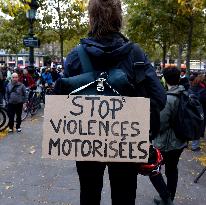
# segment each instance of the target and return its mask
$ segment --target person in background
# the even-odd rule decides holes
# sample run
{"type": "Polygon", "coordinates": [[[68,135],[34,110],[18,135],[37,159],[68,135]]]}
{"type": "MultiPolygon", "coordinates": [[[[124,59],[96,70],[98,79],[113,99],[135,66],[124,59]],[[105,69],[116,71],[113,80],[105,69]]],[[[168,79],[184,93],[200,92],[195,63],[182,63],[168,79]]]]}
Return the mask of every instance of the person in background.
{"type": "Polygon", "coordinates": [[[60,78],[60,74],[57,72],[57,68],[53,67],[51,71],[52,81],[55,82],[56,82],[57,79],[60,78]]]}
{"type": "MultiPolygon", "coordinates": [[[[167,102],[165,107],[160,113],[160,132],[157,138],[154,139],[153,142],[154,147],[158,148],[161,152],[165,166],[165,173],[167,180],[166,184],[161,173],[157,175],[150,177],[151,182],[156,189],[160,196],[154,198],[154,202],[158,205],[173,205],[173,201],[175,197],[178,180],[178,165],[179,159],[183,151],[187,144],[176,137],[174,131],[171,126],[171,121],[173,118],[175,112],[176,114],[179,101],[177,96],[171,95],[167,95],[167,102]]],[[[186,89],[183,86],[179,85],[180,71],[175,67],[163,70],[163,75],[167,84],[168,88],[167,94],[171,93],[172,94],[177,94],[186,89]]]]}
{"type": "Polygon", "coordinates": [[[26,88],[35,89],[36,84],[34,80],[27,70],[25,69],[24,69],[19,76],[19,81],[24,84],[26,88]]]}
{"type": "Polygon", "coordinates": [[[189,80],[187,76],[186,75],[186,70],[181,70],[180,77],[179,85],[185,86],[184,87],[186,91],[187,90],[189,89],[189,80]]]}
{"type": "Polygon", "coordinates": [[[13,132],[14,124],[14,118],[16,114],[16,128],[17,132],[21,132],[21,117],[23,105],[24,102],[25,104],[26,98],[26,87],[20,82],[19,81],[18,74],[13,72],[11,82],[7,85],[6,92],[6,99],[8,103],[8,107],[9,123],[9,133],[13,132]]]}
{"type": "Polygon", "coordinates": [[[1,67],[0,70],[0,105],[4,104],[3,103],[4,95],[4,81],[3,74],[1,70],[1,67]]]}
{"type": "MultiPolygon", "coordinates": [[[[202,105],[204,113],[204,126],[202,130],[202,134],[201,137],[204,137],[205,132],[206,118],[206,86],[204,82],[205,78],[205,76],[203,75],[198,75],[196,78],[194,75],[194,79],[193,79],[190,84],[189,94],[194,94],[199,100],[202,105]]],[[[200,145],[200,140],[193,140],[191,145],[192,147],[192,151],[199,151],[201,150],[200,145]]]]}
{"type": "Polygon", "coordinates": [[[11,80],[12,76],[12,72],[10,67],[8,67],[7,70],[7,77],[6,79],[9,83],[11,80]]]}
{"type": "Polygon", "coordinates": [[[45,72],[42,72],[42,80],[44,83],[45,87],[49,87],[48,86],[53,84],[52,76],[48,68],[47,70],[46,68],[45,72]]]}

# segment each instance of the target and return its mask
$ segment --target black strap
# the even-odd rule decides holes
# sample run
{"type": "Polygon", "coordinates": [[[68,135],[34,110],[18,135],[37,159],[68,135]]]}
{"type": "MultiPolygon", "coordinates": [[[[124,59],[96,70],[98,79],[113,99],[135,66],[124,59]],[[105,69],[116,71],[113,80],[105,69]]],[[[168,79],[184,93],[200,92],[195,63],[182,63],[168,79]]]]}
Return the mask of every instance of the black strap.
{"type": "Polygon", "coordinates": [[[83,73],[92,72],[94,69],[87,53],[81,44],[77,47],[77,49],[78,53],[82,68],[82,71],[83,73]]]}

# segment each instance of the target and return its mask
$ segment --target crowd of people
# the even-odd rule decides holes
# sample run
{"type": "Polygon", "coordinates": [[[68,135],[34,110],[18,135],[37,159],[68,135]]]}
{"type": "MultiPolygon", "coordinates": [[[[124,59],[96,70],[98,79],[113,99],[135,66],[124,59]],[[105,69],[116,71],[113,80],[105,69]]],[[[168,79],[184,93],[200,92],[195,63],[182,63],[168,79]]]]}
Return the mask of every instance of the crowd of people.
{"type": "Polygon", "coordinates": [[[28,100],[30,100],[34,90],[36,90],[39,85],[44,89],[52,89],[56,80],[62,77],[63,75],[62,69],[52,68],[44,68],[40,69],[40,68],[31,69],[27,68],[23,69],[18,69],[2,67],[0,71],[0,105],[6,104],[8,112],[9,120],[9,133],[12,133],[14,130],[14,119],[16,115],[16,131],[21,133],[21,117],[22,113],[23,105],[28,100]],[[26,89],[30,90],[29,94],[26,93],[26,89]]]}
{"type": "MultiPolygon", "coordinates": [[[[131,42],[124,36],[120,33],[122,26],[122,12],[120,0],[90,0],[88,8],[90,27],[89,37],[81,40],[82,47],[89,56],[86,60],[81,60],[82,53],[79,53],[79,47],[74,48],[67,56],[65,63],[64,77],[68,78],[73,76],[84,76],[84,71],[82,61],[85,61],[89,66],[91,60],[93,66],[96,74],[103,71],[107,72],[111,68],[115,66],[125,74],[124,77],[128,76],[129,80],[119,75],[115,76],[117,87],[123,85],[127,92],[130,93],[129,86],[130,82],[134,82],[136,91],[130,96],[147,97],[151,99],[151,107],[150,142],[156,150],[157,148],[163,157],[162,165],[165,164],[165,173],[167,181],[165,181],[160,170],[152,170],[147,174],[152,184],[158,192],[159,196],[154,198],[155,205],[174,205],[174,201],[178,182],[178,164],[181,154],[188,145],[188,143],[179,139],[171,123],[177,110],[179,100],[177,95],[186,90],[190,95],[195,95],[201,104],[204,112],[204,124],[206,120],[206,78],[205,74],[193,73],[188,77],[184,69],[181,71],[175,67],[164,69],[160,80],[158,78],[153,68],[144,52],[138,45],[131,42]]],[[[141,171],[140,167],[133,163],[104,162],[88,161],[77,161],[76,165],[80,183],[80,205],[100,205],[103,182],[104,171],[107,165],[110,179],[112,205],[135,205],[137,184],[137,176],[141,171]]],[[[50,69],[37,69],[32,73],[26,70],[17,70],[12,73],[11,69],[3,70],[0,75],[1,83],[0,93],[3,97],[5,92],[14,98],[9,100],[9,111],[11,120],[15,114],[14,110],[18,103],[21,107],[24,102],[24,97],[25,87],[34,88],[40,82],[46,85],[52,85],[55,81],[63,76],[63,72],[59,72],[54,68],[50,69]],[[15,91],[21,93],[22,99],[17,98],[19,94],[11,93],[15,91]],[[16,84],[20,87],[15,89],[16,84]]],[[[192,151],[200,151],[200,137],[205,137],[205,130],[201,128],[202,132],[197,140],[192,141],[192,151]]],[[[55,89],[58,94],[62,93],[61,87],[56,86],[55,89]]],[[[13,121],[10,121],[9,128],[12,133],[13,130],[13,121]]],[[[20,123],[17,121],[17,131],[21,131],[20,123]]],[[[117,69],[107,73],[116,72],[117,69]]],[[[16,112],[17,116],[21,113],[16,112]]],[[[93,72],[90,72],[93,78],[93,72]]],[[[78,80],[74,83],[78,84],[78,80]]],[[[80,80],[85,80],[84,77],[80,80]]]]}
{"type": "MultiPolygon", "coordinates": [[[[154,200],[157,205],[172,205],[174,200],[178,181],[178,165],[179,159],[184,149],[188,144],[178,139],[175,134],[170,125],[170,121],[177,106],[177,101],[175,96],[167,96],[167,101],[164,109],[160,113],[160,132],[156,138],[152,140],[154,146],[160,150],[164,160],[165,168],[165,173],[167,180],[167,184],[161,174],[161,171],[154,175],[149,175],[151,182],[158,192],[160,197],[155,197],[154,200]]],[[[55,68],[49,69],[35,69],[35,72],[29,72],[28,69],[23,69],[13,70],[9,68],[7,69],[3,68],[0,72],[0,94],[1,104],[3,103],[3,99],[7,100],[8,104],[9,122],[9,132],[13,132],[14,124],[14,117],[16,114],[16,128],[17,132],[21,132],[21,114],[23,105],[26,101],[27,98],[26,93],[26,88],[35,89],[40,84],[48,86],[53,86],[58,79],[63,77],[63,72],[59,72],[55,68]]],[[[186,91],[190,94],[196,95],[201,103],[204,111],[205,119],[206,117],[206,75],[198,72],[191,72],[190,76],[188,77],[185,70],[180,70],[175,67],[163,69],[163,71],[160,80],[167,93],[178,93],[182,91],[186,91]]],[[[78,162],[77,165],[78,170],[81,180],[85,180],[83,176],[87,173],[82,162],[78,162]]],[[[200,151],[200,139],[192,141],[192,151],[200,151]]],[[[95,186],[99,186],[99,184],[93,185],[90,180],[87,182],[79,181],[84,184],[87,183],[87,188],[90,187],[92,191],[95,186]]],[[[82,200],[86,200],[84,194],[89,194],[82,189],[82,200]]],[[[201,137],[205,138],[205,131],[203,129],[201,137]]],[[[92,164],[88,166],[92,166],[99,167],[99,165],[92,164]]],[[[98,197],[96,202],[92,203],[96,204],[99,199],[98,197]]],[[[134,168],[129,168],[130,172],[134,168]]],[[[130,182],[128,181],[128,186],[130,186],[130,182]]],[[[96,199],[94,196],[92,200],[96,199]]],[[[90,169],[89,173],[92,173],[90,169]]]]}

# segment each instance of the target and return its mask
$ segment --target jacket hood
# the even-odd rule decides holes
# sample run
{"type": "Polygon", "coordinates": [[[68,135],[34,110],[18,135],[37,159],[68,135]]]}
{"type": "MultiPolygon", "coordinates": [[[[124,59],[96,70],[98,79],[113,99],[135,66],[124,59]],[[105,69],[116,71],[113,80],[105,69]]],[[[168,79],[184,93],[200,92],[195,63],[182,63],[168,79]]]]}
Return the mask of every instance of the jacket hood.
{"type": "Polygon", "coordinates": [[[169,93],[174,94],[178,94],[183,91],[185,91],[185,90],[184,86],[180,85],[175,85],[177,86],[173,86],[167,91],[168,95],[169,93]]]}
{"type": "Polygon", "coordinates": [[[96,58],[107,59],[107,60],[111,59],[113,60],[117,59],[117,60],[122,58],[122,57],[126,55],[131,51],[133,44],[126,38],[120,33],[113,33],[109,35],[104,37],[101,39],[97,39],[93,37],[91,37],[85,38],[80,41],[83,46],[90,56],[94,56],[96,58]]]}

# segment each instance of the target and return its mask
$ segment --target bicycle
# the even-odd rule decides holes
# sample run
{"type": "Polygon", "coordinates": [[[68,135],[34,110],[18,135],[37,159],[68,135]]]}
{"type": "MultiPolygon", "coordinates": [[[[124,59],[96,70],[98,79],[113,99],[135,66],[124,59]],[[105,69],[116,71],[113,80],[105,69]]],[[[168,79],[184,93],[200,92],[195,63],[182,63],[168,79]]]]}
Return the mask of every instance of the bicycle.
{"type": "Polygon", "coordinates": [[[5,108],[1,105],[0,106],[0,131],[1,131],[5,130],[8,126],[9,120],[7,109],[5,108]]]}
{"type": "Polygon", "coordinates": [[[37,90],[32,90],[32,91],[30,90],[29,98],[27,102],[23,105],[22,114],[22,121],[26,119],[29,114],[32,116],[36,114],[39,108],[40,110],[41,106],[41,92],[40,92],[37,90]]]}

